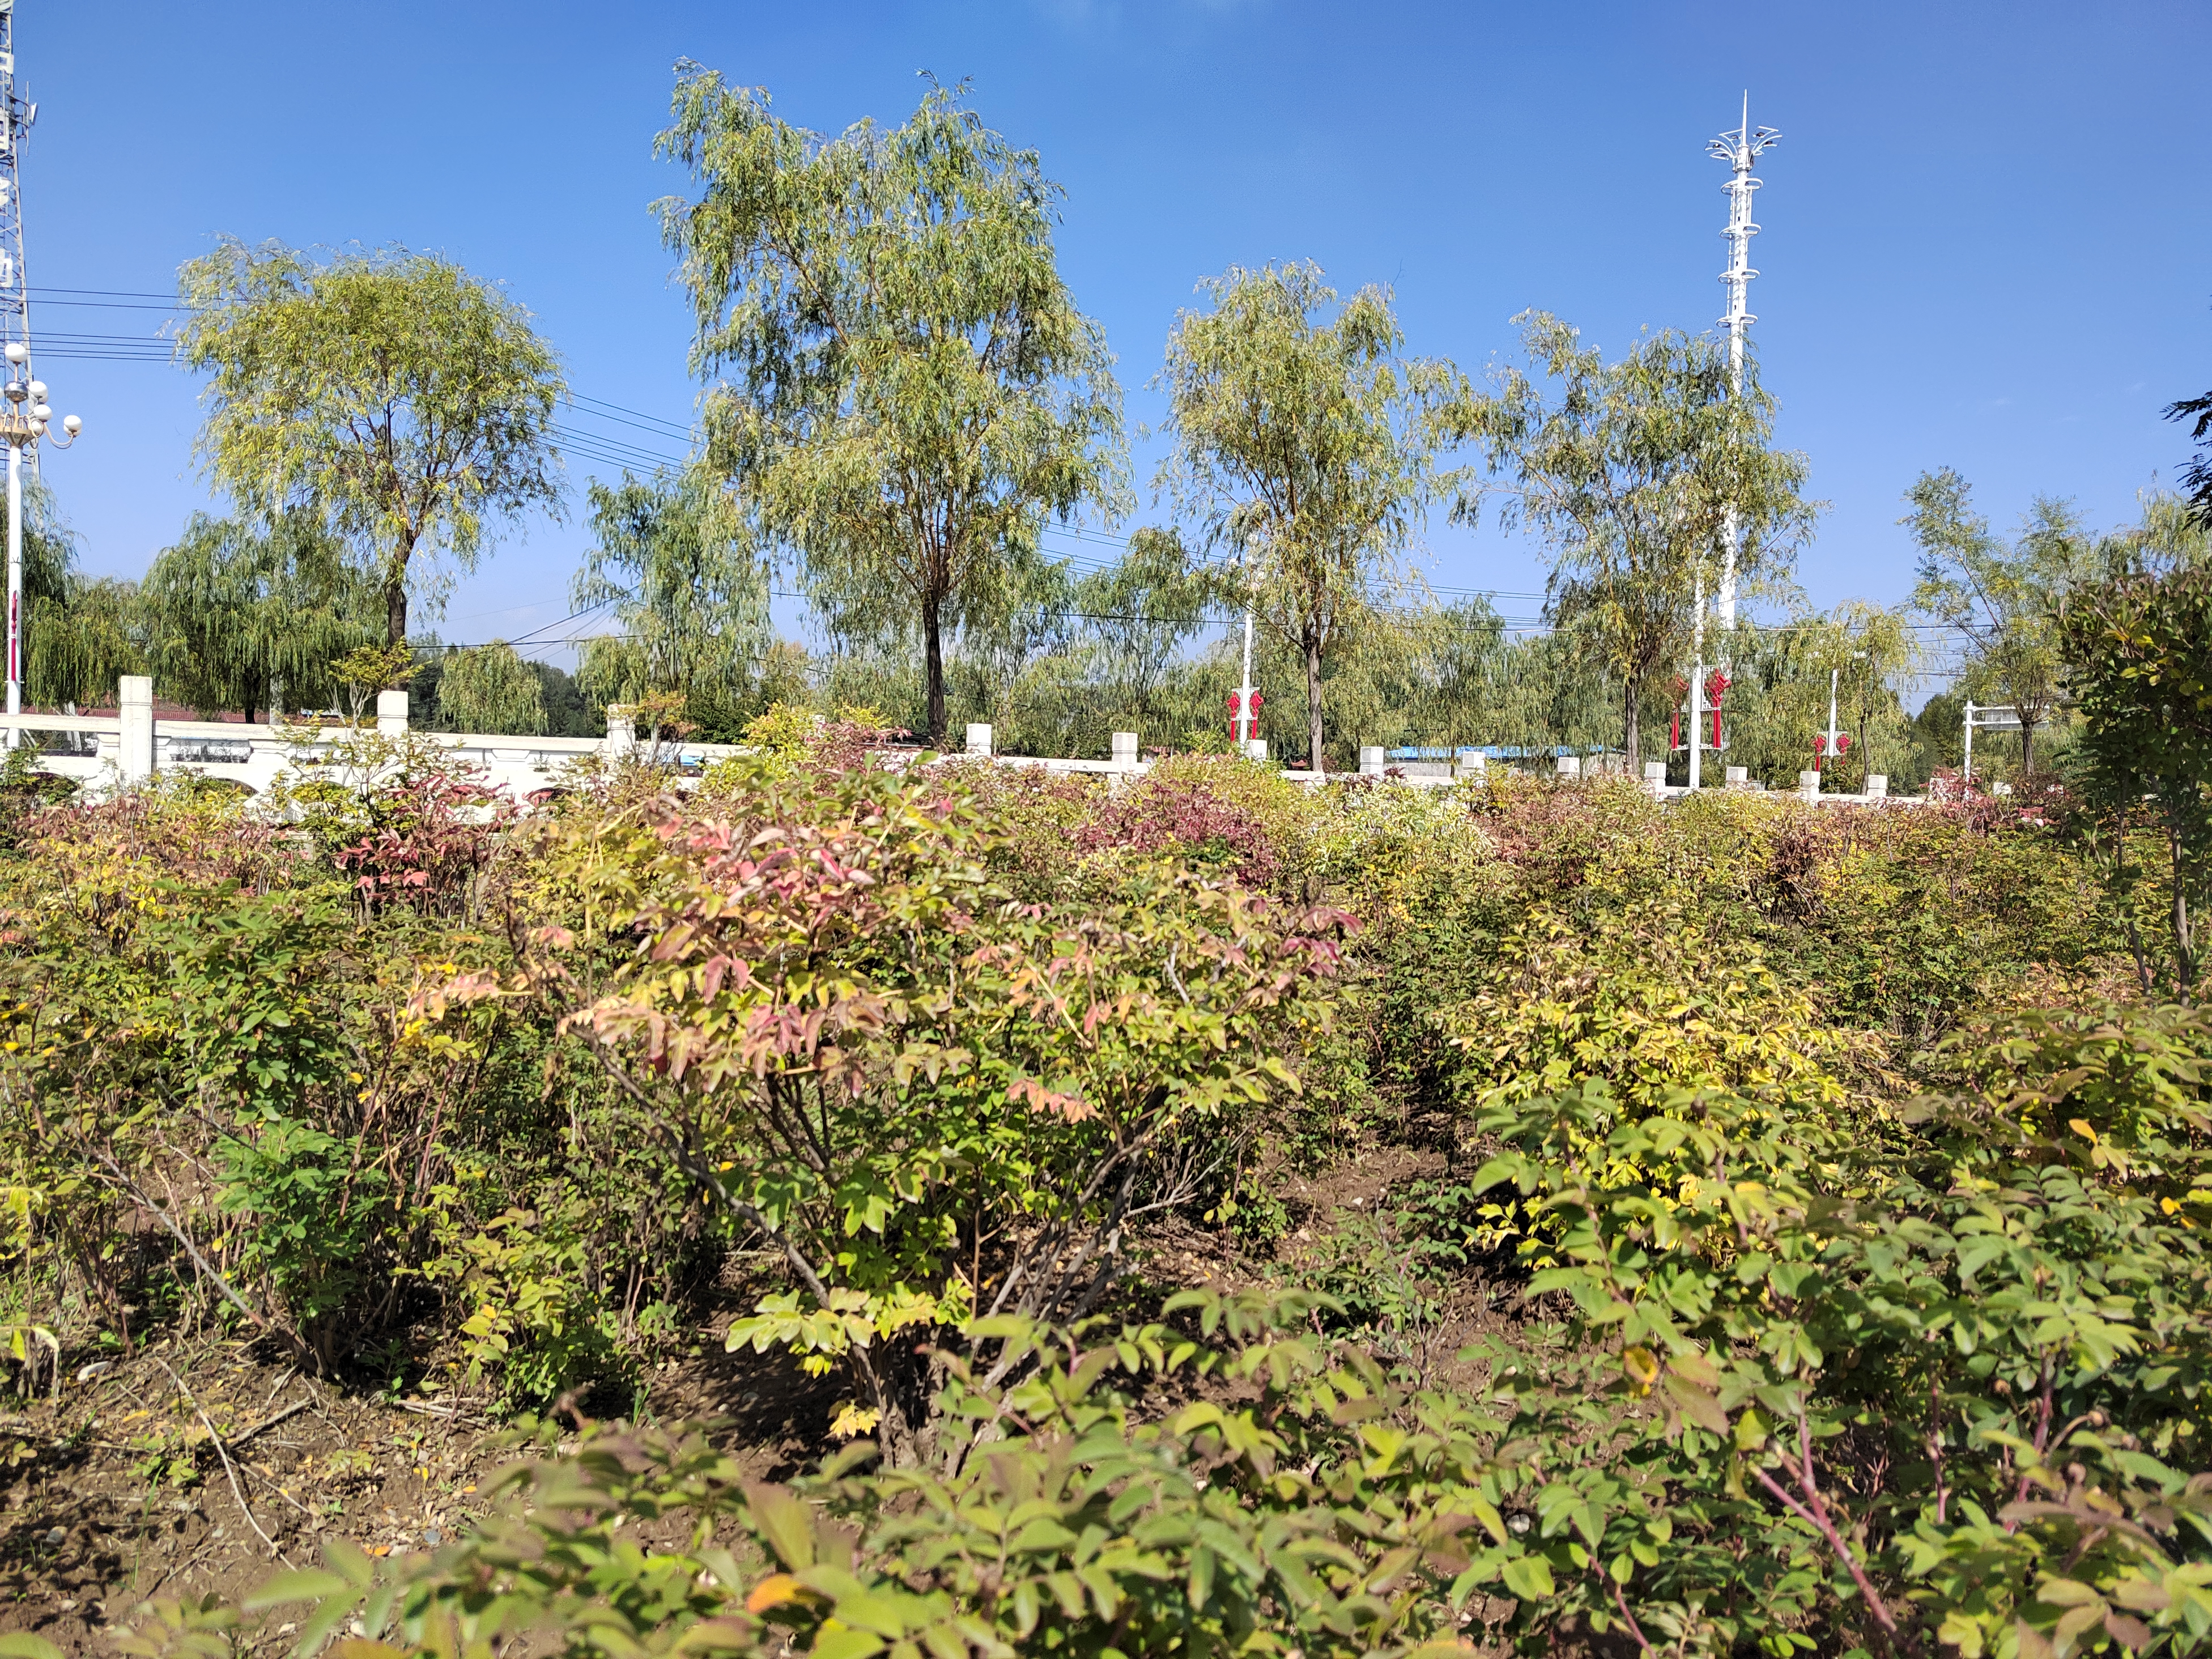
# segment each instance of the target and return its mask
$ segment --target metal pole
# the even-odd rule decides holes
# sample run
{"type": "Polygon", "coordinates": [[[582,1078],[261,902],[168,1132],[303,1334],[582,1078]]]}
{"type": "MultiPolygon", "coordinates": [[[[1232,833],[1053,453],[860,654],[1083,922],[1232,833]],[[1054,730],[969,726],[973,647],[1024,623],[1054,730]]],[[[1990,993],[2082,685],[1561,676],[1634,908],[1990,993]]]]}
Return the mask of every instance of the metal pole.
{"type": "Polygon", "coordinates": [[[1705,600],[1702,572],[1695,578],[1695,647],[1690,702],[1690,740],[1687,780],[1687,788],[1693,793],[1701,788],[1702,713],[1702,685],[1705,670],[1703,660],[1703,627],[1705,617],[1705,600]]]}
{"type": "MultiPolygon", "coordinates": [[[[1725,188],[1730,198],[1729,222],[1723,234],[1730,246],[1729,264],[1720,278],[1728,290],[1728,311],[1722,321],[1729,330],[1731,396],[1741,397],[1747,328],[1756,319],[1747,309],[1747,283],[1759,274],[1747,264],[1750,240],[1760,228],[1751,220],[1753,197],[1761,182],[1751,174],[1755,159],[1781,136],[1772,129],[1750,127],[1747,90],[1740,129],[1717,137],[1708,144],[1708,155],[1729,162],[1733,176],[1725,188]]],[[[1726,510],[1723,531],[1723,564],[1717,600],[1720,623],[1724,633],[1732,632],[1736,620],[1737,572],[1741,541],[1740,518],[1732,504],[1726,510]]]]}
{"type": "Polygon", "coordinates": [[[1243,551],[1243,561],[1248,589],[1248,603],[1243,621],[1242,677],[1238,696],[1238,733],[1240,751],[1249,749],[1253,734],[1251,668],[1254,629],[1254,613],[1249,594],[1251,538],[1248,538],[1243,551]]]}
{"type": "Polygon", "coordinates": [[[1839,668],[1832,667],[1831,703],[1826,735],[1826,755],[1829,759],[1836,758],[1838,735],[1838,692],[1839,668]]]}
{"type": "MultiPolygon", "coordinates": [[[[6,713],[11,716],[21,714],[21,557],[22,547],[21,442],[11,440],[8,445],[7,489],[7,617],[6,713]]],[[[16,747],[20,734],[12,726],[6,735],[6,748],[16,747]]]]}
{"type": "Polygon", "coordinates": [[[1252,610],[1248,606],[1244,617],[1243,628],[1242,681],[1239,696],[1240,720],[1240,742],[1248,745],[1252,738],[1251,670],[1254,621],[1252,610]]]}
{"type": "Polygon", "coordinates": [[[1962,787],[1971,785],[1972,742],[1975,706],[1970,698],[1965,706],[1964,744],[1964,760],[1962,770],[1962,787]]]}

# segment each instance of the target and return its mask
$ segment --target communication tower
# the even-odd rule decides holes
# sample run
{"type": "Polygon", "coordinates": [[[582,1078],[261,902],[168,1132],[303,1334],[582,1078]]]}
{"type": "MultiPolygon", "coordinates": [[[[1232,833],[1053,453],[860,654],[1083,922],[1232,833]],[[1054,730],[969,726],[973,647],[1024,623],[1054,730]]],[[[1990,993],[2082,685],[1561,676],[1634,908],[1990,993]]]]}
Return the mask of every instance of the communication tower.
{"type": "MultiPolygon", "coordinates": [[[[0,440],[7,447],[6,495],[5,708],[10,717],[21,713],[24,659],[22,574],[22,463],[27,450],[35,477],[40,439],[65,448],[82,426],[75,415],[62,421],[63,436],[47,438],[54,417],[46,387],[32,372],[20,166],[22,141],[36,117],[36,106],[23,100],[18,89],[13,31],[15,0],[0,0],[0,363],[6,380],[0,386],[0,440]]],[[[7,746],[15,747],[23,734],[12,725],[5,732],[7,746]]]]}
{"type": "MultiPolygon", "coordinates": [[[[1748,263],[1749,242],[1760,228],[1752,219],[1753,195],[1762,184],[1751,172],[1756,159],[1781,137],[1777,130],[1749,125],[1747,91],[1739,130],[1721,134],[1708,143],[1708,155],[1729,163],[1733,175],[1724,188],[1730,198],[1729,223],[1723,234],[1729,244],[1729,263],[1720,276],[1728,294],[1728,310],[1721,321],[1729,330],[1732,392],[1741,395],[1747,329],[1757,318],[1747,310],[1748,283],[1759,274],[1748,263]]],[[[1717,605],[1720,624],[1724,632],[1735,625],[1736,570],[1741,547],[1741,528],[1735,508],[1730,507],[1724,528],[1723,562],[1717,605]]]]}

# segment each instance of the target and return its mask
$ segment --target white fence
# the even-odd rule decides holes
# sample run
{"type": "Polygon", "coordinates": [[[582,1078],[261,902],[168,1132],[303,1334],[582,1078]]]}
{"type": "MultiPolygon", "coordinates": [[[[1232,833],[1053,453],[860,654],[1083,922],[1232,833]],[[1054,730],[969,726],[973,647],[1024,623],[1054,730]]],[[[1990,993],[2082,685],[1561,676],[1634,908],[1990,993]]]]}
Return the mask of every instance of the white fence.
{"type": "MultiPolygon", "coordinates": [[[[155,720],[150,678],[123,677],[115,715],[0,714],[0,731],[64,734],[74,738],[77,750],[42,750],[37,763],[44,770],[76,779],[94,798],[137,787],[159,772],[183,772],[235,781],[262,793],[301,762],[325,756],[349,738],[349,728],[155,720]]],[[[559,786],[568,763],[587,755],[611,763],[635,750],[638,744],[629,720],[614,713],[605,738],[428,732],[417,734],[483,771],[488,783],[521,799],[538,790],[559,786]]],[[[1056,773],[1098,775],[1115,781],[1146,772],[1136,732],[1115,732],[1106,761],[995,756],[994,727],[977,723],[966,727],[966,753],[1056,773]]],[[[1359,775],[1395,774],[1413,787],[1437,787],[1487,775],[1485,756],[1468,752],[1453,762],[1392,766],[1380,746],[1359,750],[1359,775]]],[[[1823,793],[1819,772],[1801,773],[1797,794],[1818,804],[1918,805],[1917,799],[1887,796],[1886,778],[1872,775],[1863,795],[1823,793]]],[[[378,696],[375,730],[393,738],[408,732],[409,701],[405,691],[386,691],[378,696]]],[[[675,750],[688,769],[740,752],[737,745],[685,742],[675,750]]],[[[1658,799],[1674,799],[1689,792],[1664,783],[1664,764],[1646,763],[1643,787],[1658,799]]],[[[1571,756],[1555,762],[1562,778],[1579,776],[1582,763],[1571,756]]],[[[1283,775],[1292,781],[1321,783],[1323,775],[1292,769],[1283,775]]],[[[1741,768],[1728,768],[1726,787],[1748,788],[1741,768]]],[[[1265,744],[1255,743],[1254,756],[1265,759],[1265,744]]]]}
{"type": "MultiPolygon", "coordinates": [[[[155,719],[149,678],[123,676],[114,715],[0,714],[0,730],[70,735],[78,740],[78,751],[47,750],[37,758],[40,769],[78,780],[87,793],[97,797],[137,787],[158,772],[183,772],[234,781],[261,793],[303,760],[327,755],[351,735],[347,728],[155,719]]],[[[605,738],[434,732],[419,734],[483,770],[489,785],[506,787],[519,799],[538,789],[558,786],[563,769],[578,757],[594,755],[612,761],[636,746],[629,721],[615,718],[605,738]]],[[[375,731],[393,738],[408,731],[408,696],[404,691],[386,691],[377,697],[375,731]]],[[[682,744],[682,757],[702,763],[738,752],[732,744],[682,744]]]]}

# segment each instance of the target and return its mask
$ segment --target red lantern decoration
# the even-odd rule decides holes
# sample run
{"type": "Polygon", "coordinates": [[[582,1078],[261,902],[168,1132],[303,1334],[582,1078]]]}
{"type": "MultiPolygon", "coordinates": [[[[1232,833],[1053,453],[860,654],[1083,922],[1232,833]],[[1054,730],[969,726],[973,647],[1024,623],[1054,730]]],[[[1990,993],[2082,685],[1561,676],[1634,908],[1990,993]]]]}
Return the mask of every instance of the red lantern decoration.
{"type": "Polygon", "coordinates": [[[1249,693],[1249,726],[1248,712],[1243,706],[1243,695],[1237,691],[1231,691],[1226,697],[1231,734],[1242,739],[1258,724],[1259,713],[1265,702],[1263,695],[1256,689],[1249,693]]]}
{"type": "Polygon", "coordinates": [[[1706,706],[1710,712],[1711,723],[1710,747],[1717,750],[1723,747],[1721,707],[1724,694],[1732,682],[1724,672],[1717,666],[1707,676],[1704,687],[1706,706]]]}

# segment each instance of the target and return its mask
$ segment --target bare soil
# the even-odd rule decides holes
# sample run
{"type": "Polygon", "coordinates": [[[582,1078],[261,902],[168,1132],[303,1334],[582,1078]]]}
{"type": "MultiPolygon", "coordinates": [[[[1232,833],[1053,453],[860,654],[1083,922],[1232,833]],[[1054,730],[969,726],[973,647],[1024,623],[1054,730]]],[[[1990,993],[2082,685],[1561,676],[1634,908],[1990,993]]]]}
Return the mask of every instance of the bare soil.
{"type": "MultiPolygon", "coordinates": [[[[0,1632],[33,1632],[71,1653],[110,1653],[106,1626],[131,1623],[135,1608],[156,1597],[242,1595],[283,1565],[317,1565],[323,1540],[344,1537],[377,1557],[430,1547],[483,1511],[479,1492],[518,1453],[512,1437],[465,1401],[361,1395],[260,1357],[249,1343],[153,1344],[132,1358],[65,1375],[58,1396],[0,1419],[0,1632]]],[[[665,1364],[644,1378],[641,1413],[662,1421],[704,1420],[757,1475],[786,1476],[819,1453],[829,1388],[778,1359],[714,1352],[665,1364]]]]}
{"type": "MultiPolygon", "coordinates": [[[[112,1633],[155,1597],[242,1596],[282,1566],[317,1565],[324,1540],[343,1537],[377,1557],[431,1547],[480,1514],[496,1472],[520,1455],[514,1434],[477,1402],[451,1395],[394,1398],[305,1376],[265,1342],[171,1339],[147,1345],[130,1358],[68,1368],[57,1395],[0,1417],[0,1632],[33,1632],[72,1654],[110,1654],[112,1633]]],[[[757,1477],[784,1480],[811,1465],[830,1447],[827,1424],[848,1386],[837,1377],[809,1378],[785,1357],[722,1352],[718,1329],[702,1332],[698,1352],[659,1364],[642,1376],[634,1410],[644,1420],[700,1422],[757,1477]]],[[[1280,1194],[1295,1219],[1273,1264],[1247,1259],[1224,1231],[1173,1220],[1146,1239],[1141,1266],[1155,1285],[1239,1287],[1305,1278],[1331,1238],[1408,1182],[1441,1170],[1439,1152],[1387,1144],[1366,1148],[1314,1178],[1281,1176],[1280,1194]]],[[[1517,1297],[1470,1273],[1444,1291],[1421,1326],[1375,1337],[1377,1358],[1413,1367],[1430,1384],[1472,1385],[1481,1368],[1455,1358],[1462,1346],[1517,1322],[1517,1297]]],[[[629,1398],[599,1403],[608,1413],[633,1410],[629,1398]]],[[[285,1631],[276,1628],[259,1644],[278,1651],[285,1631]]]]}

